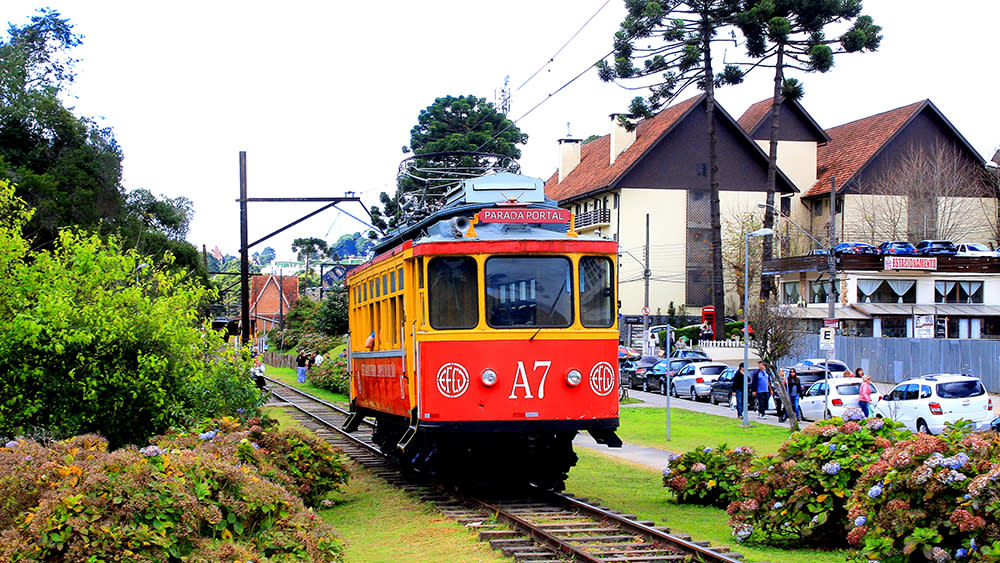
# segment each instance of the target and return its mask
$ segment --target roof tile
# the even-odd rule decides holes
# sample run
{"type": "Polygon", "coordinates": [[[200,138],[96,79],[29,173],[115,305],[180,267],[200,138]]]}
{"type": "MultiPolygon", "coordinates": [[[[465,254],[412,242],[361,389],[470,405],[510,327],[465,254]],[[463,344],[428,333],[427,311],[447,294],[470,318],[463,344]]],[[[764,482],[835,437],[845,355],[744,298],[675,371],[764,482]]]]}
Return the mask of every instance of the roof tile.
{"type": "Polygon", "coordinates": [[[817,149],[817,182],[801,197],[808,198],[829,194],[833,177],[837,178],[838,190],[854,177],[899,130],[929,102],[923,100],[909,105],[864,118],[826,130],[831,140],[817,149]]]}

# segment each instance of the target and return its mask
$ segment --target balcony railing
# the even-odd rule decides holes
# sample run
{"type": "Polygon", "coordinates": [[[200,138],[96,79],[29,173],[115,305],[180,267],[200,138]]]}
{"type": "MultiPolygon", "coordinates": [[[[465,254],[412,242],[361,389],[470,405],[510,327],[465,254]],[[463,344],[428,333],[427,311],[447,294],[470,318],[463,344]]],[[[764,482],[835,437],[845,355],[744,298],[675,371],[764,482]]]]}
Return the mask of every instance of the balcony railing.
{"type": "Polygon", "coordinates": [[[575,216],[575,220],[574,225],[576,229],[588,229],[606,226],[610,226],[611,214],[610,209],[600,209],[586,212],[575,216]]]}

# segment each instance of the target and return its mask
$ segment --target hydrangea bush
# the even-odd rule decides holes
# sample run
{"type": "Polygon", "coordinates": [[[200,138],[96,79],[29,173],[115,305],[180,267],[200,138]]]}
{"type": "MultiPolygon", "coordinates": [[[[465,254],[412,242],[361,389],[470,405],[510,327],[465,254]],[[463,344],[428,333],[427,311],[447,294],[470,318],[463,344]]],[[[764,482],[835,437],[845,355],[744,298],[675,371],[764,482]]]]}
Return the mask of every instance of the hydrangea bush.
{"type": "Polygon", "coordinates": [[[774,545],[842,546],[845,542],[844,526],[847,516],[846,503],[866,467],[877,459],[882,451],[910,433],[895,423],[881,419],[862,419],[860,412],[847,411],[844,419],[837,417],[810,425],[790,437],[781,447],[778,453],[762,456],[754,460],[743,477],[739,500],[732,502],[727,509],[733,534],[738,541],[754,541],[774,545]]]}
{"type": "Polygon", "coordinates": [[[723,442],[715,448],[707,447],[700,447],[680,455],[671,454],[667,467],[663,472],[663,484],[674,492],[678,502],[725,507],[737,498],[741,476],[746,471],[754,457],[754,451],[748,447],[738,447],[730,450],[723,442]]]}
{"type": "MultiPolygon", "coordinates": [[[[300,469],[304,446],[260,426],[248,427],[233,420],[218,420],[205,429],[172,435],[142,449],[128,448],[109,452],[107,441],[92,434],[47,445],[24,439],[9,440],[0,449],[0,561],[341,561],[343,548],[331,528],[304,506],[288,483],[316,483],[312,477],[284,473],[282,458],[293,457],[290,465],[300,469]]],[[[328,472],[317,463],[305,470],[328,472]]]]}
{"type": "Polygon", "coordinates": [[[347,368],[347,361],[345,357],[335,356],[326,360],[318,366],[315,366],[308,371],[307,376],[309,383],[319,388],[346,395],[349,393],[350,379],[347,368]]]}
{"type": "Polygon", "coordinates": [[[867,468],[859,480],[849,503],[847,540],[857,551],[852,561],[906,562],[921,559],[938,562],[957,561],[995,561],[1000,560],[1000,440],[995,434],[970,434],[967,429],[955,426],[939,437],[917,434],[886,449],[879,458],[867,468]]]}

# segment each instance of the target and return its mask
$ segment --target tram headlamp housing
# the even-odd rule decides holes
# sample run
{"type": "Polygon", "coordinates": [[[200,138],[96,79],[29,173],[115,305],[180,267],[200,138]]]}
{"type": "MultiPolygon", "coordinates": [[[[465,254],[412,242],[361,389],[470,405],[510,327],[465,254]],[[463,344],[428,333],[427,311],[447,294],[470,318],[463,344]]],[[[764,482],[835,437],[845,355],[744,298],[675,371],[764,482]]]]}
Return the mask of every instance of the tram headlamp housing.
{"type": "Polygon", "coordinates": [[[498,378],[496,373],[494,370],[487,368],[482,372],[481,377],[482,382],[485,386],[490,387],[496,384],[498,378]]]}
{"type": "Polygon", "coordinates": [[[566,382],[571,386],[576,386],[580,384],[582,380],[582,373],[576,369],[572,369],[567,373],[566,378],[566,382]]]}

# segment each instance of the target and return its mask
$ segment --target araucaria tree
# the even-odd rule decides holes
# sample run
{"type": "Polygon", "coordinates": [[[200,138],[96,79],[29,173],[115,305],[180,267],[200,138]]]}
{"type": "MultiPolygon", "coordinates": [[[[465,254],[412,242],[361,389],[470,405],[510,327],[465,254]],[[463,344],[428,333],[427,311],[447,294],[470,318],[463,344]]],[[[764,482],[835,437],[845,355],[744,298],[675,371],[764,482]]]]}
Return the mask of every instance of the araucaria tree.
{"type": "MultiPolygon", "coordinates": [[[[770,110],[770,139],[767,196],[763,226],[771,229],[774,225],[774,203],[775,199],[780,108],[785,99],[798,100],[804,93],[801,83],[794,79],[786,79],[785,72],[790,69],[806,72],[828,72],[833,66],[835,54],[877,50],[882,38],[879,26],[875,25],[870,16],[859,16],[863,6],[860,0],[745,0],[744,7],[735,19],[746,40],[747,54],[758,61],[751,66],[774,67],[773,94],[770,110]],[[828,38],[825,30],[832,24],[846,25],[854,21],[839,37],[828,38]]],[[[766,300],[773,289],[770,276],[761,275],[760,298],[766,300]]],[[[765,236],[763,243],[763,260],[771,260],[773,253],[773,236],[765,236]]]]}
{"type": "MultiPolygon", "coordinates": [[[[692,84],[705,91],[708,146],[708,185],[710,192],[713,303],[716,314],[715,334],[724,336],[725,300],[723,270],[717,141],[714,116],[715,108],[714,87],[741,83],[744,74],[737,66],[727,65],[719,75],[713,71],[713,46],[725,37],[725,30],[732,27],[741,7],[738,0],[626,0],[627,15],[614,39],[614,64],[602,61],[597,64],[601,80],[634,79],[650,86],[650,95],[646,98],[636,97],[629,108],[634,117],[648,118],[692,84]]],[[[635,127],[622,119],[623,126],[635,127]]]]}
{"type": "Polygon", "coordinates": [[[474,177],[483,169],[496,164],[497,156],[508,159],[511,164],[522,155],[518,146],[527,143],[527,136],[490,102],[472,95],[454,97],[450,95],[438,98],[418,115],[418,122],[411,130],[410,145],[403,148],[403,154],[413,154],[413,162],[397,180],[397,190],[393,198],[384,192],[379,196],[383,207],[371,206],[374,225],[384,231],[401,225],[431,199],[442,194],[443,187],[458,177],[474,177]]]}

